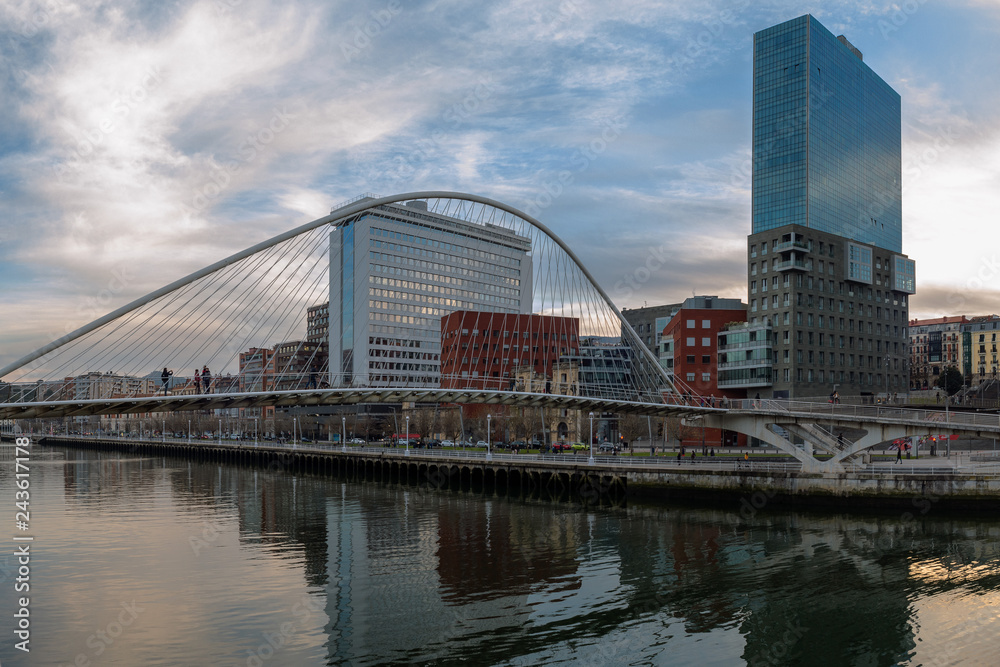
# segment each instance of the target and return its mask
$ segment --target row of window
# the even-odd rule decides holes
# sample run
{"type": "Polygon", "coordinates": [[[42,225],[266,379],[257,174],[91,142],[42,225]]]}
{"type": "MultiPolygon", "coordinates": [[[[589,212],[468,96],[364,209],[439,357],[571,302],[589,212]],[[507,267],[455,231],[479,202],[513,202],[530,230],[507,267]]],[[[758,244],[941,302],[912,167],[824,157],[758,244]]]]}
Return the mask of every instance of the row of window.
{"type": "MultiPolygon", "coordinates": [[[[454,244],[434,239],[406,234],[376,227],[370,227],[370,234],[381,239],[398,240],[410,244],[406,247],[397,247],[402,252],[421,251],[417,246],[425,246],[468,255],[484,259],[494,264],[510,264],[514,266],[520,266],[520,260],[490,252],[475,249],[463,244],[454,244]]],[[[454,234],[456,236],[473,242],[484,243],[484,241],[454,234]]],[[[458,262],[460,258],[452,257],[451,259],[458,262]]],[[[441,254],[441,258],[449,258],[449,256],[441,254]]]]}
{"type": "Polygon", "coordinates": [[[370,247],[395,252],[404,255],[412,255],[440,261],[455,266],[469,266],[488,269],[514,276],[518,273],[516,269],[507,269],[503,265],[520,266],[520,260],[506,257],[493,253],[478,251],[474,254],[485,258],[481,260],[465,257],[460,257],[419,247],[375,239],[370,239],[370,247]]]}
{"type": "MultiPolygon", "coordinates": [[[[369,269],[375,273],[392,276],[402,276],[420,281],[432,281],[477,289],[484,291],[493,291],[498,293],[505,288],[497,287],[477,281],[434,273],[378,264],[372,264],[369,269]]],[[[481,274],[475,274],[489,279],[493,279],[515,285],[520,285],[520,280],[507,279],[481,274]]],[[[428,284],[429,288],[434,286],[428,284]]]]}

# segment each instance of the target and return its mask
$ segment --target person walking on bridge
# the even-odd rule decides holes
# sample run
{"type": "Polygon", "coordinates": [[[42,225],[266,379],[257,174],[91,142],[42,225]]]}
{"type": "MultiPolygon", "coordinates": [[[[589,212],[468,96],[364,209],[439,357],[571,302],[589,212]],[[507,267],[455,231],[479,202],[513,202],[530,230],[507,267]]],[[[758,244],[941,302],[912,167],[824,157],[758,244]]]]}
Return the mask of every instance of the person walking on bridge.
{"type": "Polygon", "coordinates": [[[164,367],[161,374],[161,381],[163,388],[164,396],[168,395],[167,394],[169,380],[173,373],[173,372],[164,367]]]}
{"type": "Polygon", "coordinates": [[[211,388],[211,376],[210,371],[207,365],[204,365],[202,371],[202,381],[204,388],[204,392],[207,394],[212,393],[211,388]]]}

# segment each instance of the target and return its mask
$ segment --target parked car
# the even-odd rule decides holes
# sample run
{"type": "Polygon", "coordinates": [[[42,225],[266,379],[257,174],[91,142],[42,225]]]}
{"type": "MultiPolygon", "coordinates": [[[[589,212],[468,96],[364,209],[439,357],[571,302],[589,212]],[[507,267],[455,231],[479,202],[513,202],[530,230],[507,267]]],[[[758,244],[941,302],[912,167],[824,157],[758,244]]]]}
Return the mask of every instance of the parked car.
{"type": "Polygon", "coordinates": [[[600,445],[599,450],[603,453],[611,453],[617,450],[617,447],[608,442],[605,442],[600,445]]]}
{"type": "Polygon", "coordinates": [[[440,440],[434,439],[428,439],[424,441],[424,446],[428,448],[441,447],[442,444],[440,440]]]}
{"type": "Polygon", "coordinates": [[[519,450],[527,448],[527,443],[523,440],[517,440],[511,443],[511,448],[519,450]]]}
{"type": "Polygon", "coordinates": [[[584,451],[589,449],[588,445],[582,442],[577,441],[571,444],[570,446],[573,451],[584,451]]]}
{"type": "Polygon", "coordinates": [[[467,448],[475,446],[471,441],[466,440],[462,440],[457,443],[457,446],[467,448]]]}
{"type": "Polygon", "coordinates": [[[455,442],[451,440],[444,440],[439,444],[443,447],[452,447],[457,446],[455,442]]]}
{"type": "Polygon", "coordinates": [[[562,442],[554,442],[551,447],[552,451],[555,452],[570,451],[571,447],[568,443],[562,442]]]}
{"type": "Polygon", "coordinates": [[[349,440],[348,439],[348,444],[364,445],[366,443],[364,439],[355,437],[349,440]]]}
{"type": "Polygon", "coordinates": [[[484,447],[484,448],[489,446],[487,442],[483,440],[481,440],[476,443],[476,447],[484,447]]]}

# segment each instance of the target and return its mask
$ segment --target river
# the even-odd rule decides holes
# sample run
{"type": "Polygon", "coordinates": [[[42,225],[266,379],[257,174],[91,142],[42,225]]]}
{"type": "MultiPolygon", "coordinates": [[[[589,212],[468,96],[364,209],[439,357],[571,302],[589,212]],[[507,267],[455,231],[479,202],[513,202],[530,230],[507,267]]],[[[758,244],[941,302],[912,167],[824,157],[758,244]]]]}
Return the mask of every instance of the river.
{"type": "Polygon", "coordinates": [[[945,514],[929,499],[918,499],[912,512],[872,514],[790,512],[733,501],[711,507],[633,504],[618,508],[513,499],[204,463],[34,446],[30,462],[30,531],[16,530],[13,449],[0,447],[0,494],[9,509],[6,552],[0,559],[0,661],[4,665],[204,665],[565,664],[742,665],[821,664],[858,666],[992,664],[1000,650],[999,519],[945,514]],[[15,632],[21,596],[28,596],[30,654],[17,649],[15,632]],[[29,544],[28,592],[18,592],[17,547],[29,544]]]}

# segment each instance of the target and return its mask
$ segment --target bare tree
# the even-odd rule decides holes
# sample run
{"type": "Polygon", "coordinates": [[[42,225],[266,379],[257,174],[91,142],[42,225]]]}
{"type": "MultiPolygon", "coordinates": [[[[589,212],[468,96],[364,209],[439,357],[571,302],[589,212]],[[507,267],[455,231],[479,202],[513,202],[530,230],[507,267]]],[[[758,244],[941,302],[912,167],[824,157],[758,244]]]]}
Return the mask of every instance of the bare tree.
{"type": "Polygon", "coordinates": [[[635,414],[621,414],[618,420],[619,432],[625,442],[631,442],[635,440],[647,430],[647,424],[644,418],[635,414]]]}
{"type": "Polygon", "coordinates": [[[441,427],[446,439],[461,439],[465,434],[460,434],[462,422],[461,417],[459,413],[460,407],[455,406],[444,409],[440,412],[440,419],[441,427]]]}

